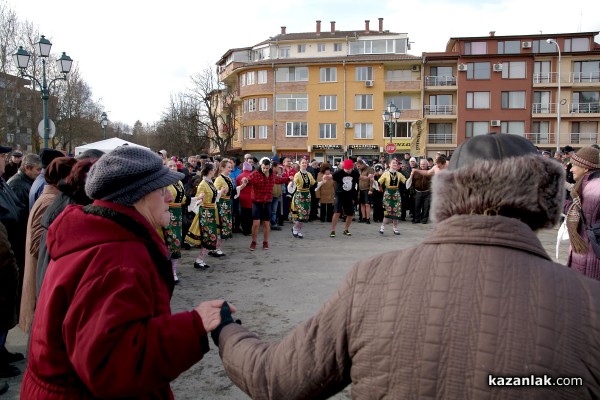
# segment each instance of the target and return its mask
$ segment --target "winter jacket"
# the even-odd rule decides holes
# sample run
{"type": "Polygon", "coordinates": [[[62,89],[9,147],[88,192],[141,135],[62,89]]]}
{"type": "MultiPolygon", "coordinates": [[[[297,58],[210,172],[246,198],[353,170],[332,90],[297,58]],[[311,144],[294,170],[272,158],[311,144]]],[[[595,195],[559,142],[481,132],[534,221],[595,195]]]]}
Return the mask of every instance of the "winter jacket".
{"type": "Polygon", "coordinates": [[[20,169],[16,174],[11,177],[7,182],[8,185],[13,191],[21,203],[25,208],[28,203],[29,193],[31,188],[34,180],[30,178],[20,169]]]}
{"type": "Polygon", "coordinates": [[[0,332],[6,332],[14,327],[17,322],[17,309],[18,277],[18,271],[15,257],[10,244],[7,231],[4,225],[0,221],[0,332]]]}
{"type": "Polygon", "coordinates": [[[600,283],[552,262],[533,231],[520,220],[501,216],[457,215],[438,223],[423,243],[413,248],[385,253],[357,264],[334,295],[315,315],[278,342],[264,342],[238,324],[225,325],[219,339],[220,353],[227,373],[234,383],[255,399],[316,399],[330,396],[352,383],[352,399],[463,399],[484,398],[505,399],[598,398],[600,394],[600,283]],[[513,376],[526,377],[533,376],[582,377],[584,386],[491,387],[489,378],[513,376]]]}
{"type": "Polygon", "coordinates": [[[581,190],[581,207],[585,220],[585,224],[581,219],[578,229],[578,233],[588,245],[588,252],[584,254],[575,253],[570,249],[567,261],[567,265],[571,268],[593,279],[600,280],[600,258],[597,257],[592,247],[589,243],[589,238],[585,229],[591,225],[600,224],[600,173],[586,174],[583,178],[581,190]]]}
{"type": "Polygon", "coordinates": [[[166,246],[144,217],[133,208],[96,200],[93,205],[98,207],[69,205],[52,224],[48,232],[47,243],[51,259],[38,301],[30,341],[28,364],[21,390],[21,399],[84,399],[113,397],[147,399],[167,399],[173,397],[168,383],[198,361],[208,350],[207,336],[200,316],[196,311],[171,314],[170,301],[173,279],[166,246]]]}

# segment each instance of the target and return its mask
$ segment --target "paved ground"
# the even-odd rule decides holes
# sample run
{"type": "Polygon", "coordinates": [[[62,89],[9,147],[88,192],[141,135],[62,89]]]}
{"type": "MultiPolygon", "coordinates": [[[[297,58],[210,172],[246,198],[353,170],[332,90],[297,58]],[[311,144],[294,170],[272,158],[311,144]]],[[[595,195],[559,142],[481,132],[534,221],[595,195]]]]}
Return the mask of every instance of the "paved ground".
{"type": "MultiPolygon", "coordinates": [[[[191,309],[201,301],[217,298],[223,298],[235,304],[238,309],[237,317],[241,319],[244,325],[267,340],[278,340],[300,322],[313,315],[340,283],[347,272],[356,261],[383,252],[412,246],[420,242],[432,229],[432,225],[412,224],[408,222],[400,222],[401,236],[392,235],[389,225],[382,237],[378,232],[379,224],[368,225],[354,222],[351,227],[352,237],[345,237],[341,234],[343,227],[338,225],[337,238],[329,238],[329,224],[314,222],[305,224],[303,240],[293,238],[290,231],[292,225],[288,223],[281,232],[272,232],[269,251],[263,251],[261,247],[252,253],[248,248],[251,239],[240,234],[224,243],[223,250],[228,256],[217,259],[209,258],[210,271],[199,271],[192,268],[196,251],[184,251],[180,269],[181,284],[176,288],[172,303],[173,312],[191,309]]],[[[176,399],[248,399],[246,395],[234,386],[225,375],[217,351],[213,348],[201,361],[174,381],[172,385],[176,399]]],[[[16,327],[9,333],[7,346],[12,351],[25,352],[27,337],[16,327]]],[[[550,256],[554,258],[556,229],[539,232],[539,237],[550,256]]],[[[1,398],[17,399],[21,380],[20,376],[8,380],[11,390],[1,398]]],[[[350,391],[348,387],[344,392],[337,395],[334,399],[350,399],[350,391]]],[[[565,261],[567,245],[563,244],[561,248],[561,263],[565,261]]],[[[24,361],[17,364],[23,371],[26,365],[24,361]]],[[[259,247],[263,239],[259,236],[259,247]]]]}

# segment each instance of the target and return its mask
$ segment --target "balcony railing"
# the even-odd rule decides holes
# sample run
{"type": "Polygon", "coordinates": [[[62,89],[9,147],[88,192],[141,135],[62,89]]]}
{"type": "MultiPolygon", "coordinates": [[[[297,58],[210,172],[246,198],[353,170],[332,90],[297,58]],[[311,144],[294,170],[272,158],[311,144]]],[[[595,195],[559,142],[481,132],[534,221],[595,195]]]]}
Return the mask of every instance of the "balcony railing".
{"type": "Polygon", "coordinates": [[[553,133],[525,133],[524,136],[525,138],[534,144],[555,144],[555,134],[553,133]]]}
{"type": "Polygon", "coordinates": [[[533,77],[533,82],[534,84],[547,83],[556,83],[557,81],[557,73],[553,72],[547,72],[543,73],[535,73],[533,77]]]}
{"type": "Polygon", "coordinates": [[[600,113],[600,102],[596,103],[573,103],[569,104],[569,112],[572,113],[600,113]]]}
{"type": "Polygon", "coordinates": [[[535,114],[547,114],[556,113],[556,103],[533,103],[532,106],[532,113],[535,114]]]}
{"type": "Polygon", "coordinates": [[[454,137],[455,136],[451,133],[429,133],[428,136],[428,143],[431,144],[455,144],[454,137]]]}
{"type": "Polygon", "coordinates": [[[570,136],[570,143],[573,144],[596,144],[598,139],[598,133],[571,133],[570,136]]]}
{"type": "Polygon", "coordinates": [[[425,105],[424,108],[424,113],[427,115],[456,115],[456,105],[425,105]]]}
{"type": "Polygon", "coordinates": [[[600,71],[596,71],[592,72],[576,72],[572,74],[572,82],[576,83],[593,82],[600,82],[600,71]]]}
{"type": "Polygon", "coordinates": [[[425,82],[426,86],[456,86],[456,77],[450,76],[426,76],[425,78],[425,82]]]}

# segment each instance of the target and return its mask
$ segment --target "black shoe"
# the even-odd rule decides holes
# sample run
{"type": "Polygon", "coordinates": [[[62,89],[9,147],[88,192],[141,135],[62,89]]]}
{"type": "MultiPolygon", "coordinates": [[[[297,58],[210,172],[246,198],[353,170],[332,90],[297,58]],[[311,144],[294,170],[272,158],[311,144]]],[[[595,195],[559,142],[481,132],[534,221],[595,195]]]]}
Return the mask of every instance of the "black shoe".
{"type": "Polygon", "coordinates": [[[271,226],[271,230],[277,231],[281,231],[283,229],[279,226],[275,225],[273,226],[271,226]]]}
{"type": "Polygon", "coordinates": [[[18,376],[21,372],[20,369],[12,365],[8,364],[0,364],[0,378],[10,378],[18,376]]]}
{"type": "Polygon", "coordinates": [[[11,353],[4,347],[0,352],[0,363],[5,364],[3,363],[9,364],[21,361],[25,358],[23,354],[22,353],[14,352],[16,353],[11,353]]]}
{"type": "Polygon", "coordinates": [[[367,224],[371,224],[371,223],[370,219],[366,219],[365,222],[367,224]]]}
{"type": "Polygon", "coordinates": [[[202,262],[202,263],[195,261],[194,264],[194,268],[197,269],[206,269],[211,268],[208,265],[202,262]]]}
{"type": "Polygon", "coordinates": [[[419,220],[413,220],[412,223],[415,224],[421,223],[421,221],[419,220]]]}
{"type": "Polygon", "coordinates": [[[7,382],[5,382],[1,385],[0,386],[0,395],[1,395],[7,392],[9,388],[9,386],[7,382]]]}
{"type": "Polygon", "coordinates": [[[423,224],[427,224],[427,220],[422,220],[421,223],[423,224]]]}

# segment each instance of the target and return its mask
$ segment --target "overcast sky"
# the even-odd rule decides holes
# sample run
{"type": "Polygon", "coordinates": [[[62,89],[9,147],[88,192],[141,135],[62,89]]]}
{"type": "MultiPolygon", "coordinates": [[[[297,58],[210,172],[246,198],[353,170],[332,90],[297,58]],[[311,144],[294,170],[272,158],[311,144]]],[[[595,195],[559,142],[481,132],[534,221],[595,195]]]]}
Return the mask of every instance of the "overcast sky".
{"type": "Polygon", "coordinates": [[[499,35],[600,31],[599,0],[579,0],[575,2],[511,0],[467,0],[439,1],[422,0],[400,1],[314,0],[231,0],[223,1],[173,0],[106,0],[99,2],[77,0],[7,0],[9,7],[15,11],[21,21],[29,20],[52,42],[54,55],[64,51],[77,63],[82,77],[92,88],[94,98],[103,105],[111,120],[132,125],[137,119],[145,123],[157,122],[169,103],[169,97],[190,88],[192,75],[214,65],[228,49],[251,46],[280,33],[280,26],[287,26],[287,33],[315,31],[315,20],[322,20],[322,30],[329,30],[329,21],[336,21],[337,30],[362,30],[366,19],[371,21],[371,28],[377,28],[379,16],[384,18],[384,29],[409,35],[412,46],[410,54],[419,55],[423,52],[444,51],[449,37],[483,36],[494,30],[499,35]]]}

